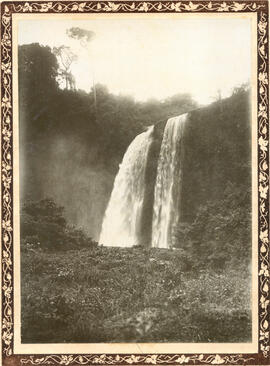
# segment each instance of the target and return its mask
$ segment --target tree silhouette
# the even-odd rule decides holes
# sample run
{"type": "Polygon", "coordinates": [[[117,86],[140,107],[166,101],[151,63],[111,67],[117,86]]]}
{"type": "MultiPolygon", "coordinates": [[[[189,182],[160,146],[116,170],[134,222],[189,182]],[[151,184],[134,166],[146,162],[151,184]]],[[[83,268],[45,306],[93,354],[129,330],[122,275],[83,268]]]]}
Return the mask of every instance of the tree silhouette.
{"type": "Polygon", "coordinates": [[[62,46],[53,48],[53,53],[57,56],[61,63],[61,67],[58,72],[58,73],[60,77],[61,78],[65,80],[65,85],[66,89],[75,90],[76,88],[75,79],[70,70],[70,68],[73,62],[77,60],[77,55],[75,55],[69,47],[62,45],[62,46]]]}
{"type": "MultiPolygon", "coordinates": [[[[67,35],[71,38],[78,40],[83,48],[87,49],[88,52],[90,52],[89,42],[95,37],[95,32],[91,31],[77,27],[72,27],[66,31],[67,35]]],[[[93,85],[93,92],[94,98],[95,114],[97,120],[97,96],[95,84],[95,75],[93,61],[92,59],[92,65],[93,85]]]]}

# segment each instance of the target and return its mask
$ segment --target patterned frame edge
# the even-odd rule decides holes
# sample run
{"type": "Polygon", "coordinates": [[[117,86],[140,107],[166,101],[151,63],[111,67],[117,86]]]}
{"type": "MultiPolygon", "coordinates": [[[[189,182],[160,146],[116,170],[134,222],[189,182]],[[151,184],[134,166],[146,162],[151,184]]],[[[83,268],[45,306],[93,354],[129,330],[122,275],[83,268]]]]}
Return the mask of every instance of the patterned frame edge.
{"type": "Polygon", "coordinates": [[[270,365],[269,315],[270,295],[269,273],[270,269],[269,256],[269,136],[268,101],[269,96],[268,53],[268,1],[199,1],[124,1],[119,2],[107,1],[30,1],[2,2],[1,7],[1,174],[1,196],[2,218],[1,228],[2,248],[2,284],[2,349],[3,365],[103,365],[122,365],[135,364],[139,365],[154,364],[184,364],[201,365],[205,364],[250,365],[270,365]],[[258,270],[259,304],[259,349],[257,354],[141,354],[137,355],[127,354],[91,354],[15,355],[13,349],[14,326],[13,309],[14,286],[13,281],[13,160],[12,65],[12,13],[105,13],[107,12],[135,13],[144,12],[160,13],[219,12],[257,12],[257,58],[258,62],[257,79],[258,100],[257,111],[258,134],[257,138],[258,148],[258,217],[259,233],[258,244],[259,266],[258,270]]]}

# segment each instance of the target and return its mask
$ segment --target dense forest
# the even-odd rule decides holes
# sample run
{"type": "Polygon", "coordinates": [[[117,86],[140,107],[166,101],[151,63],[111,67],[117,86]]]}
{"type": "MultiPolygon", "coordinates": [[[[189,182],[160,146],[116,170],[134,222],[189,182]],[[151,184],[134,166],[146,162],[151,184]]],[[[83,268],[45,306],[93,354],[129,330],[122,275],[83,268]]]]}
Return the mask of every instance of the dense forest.
{"type": "Polygon", "coordinates": [[[58,59],[49,47],[31,44],[19,46],[19,107],[22,274],[22,342],[77,342],[136,341],[156,341],[233,342],[250,340],[251,326],[249,298],[251,239],[251,148],[249,88],[245,86],[237,87],[229,98],[216,100],[208,107],[199,107],[189,94],[180,93],[162,101],[154,100],[139,102],[128,96],[114,95],[103,85],[97,85],[89,92],[59,87],[60,69],[58,59]],[[149,206],[145,211],[145,226],[151,225],[151,203],[156,167],[162,136],[167,119],[185,112],[190,112],[184,137],[185,142],[181,212],[183,219],[181,225],[175,228],[174,250],[165,251],[152,248],[106,248],[97,245],[103,215],[110,196],[114,180],[125,151],[135,136],[154,123],[155,140],[151,148],[146,180],[149,193],[149,206]],[[169,308],[164,314],[164,304],[169,308]]]}

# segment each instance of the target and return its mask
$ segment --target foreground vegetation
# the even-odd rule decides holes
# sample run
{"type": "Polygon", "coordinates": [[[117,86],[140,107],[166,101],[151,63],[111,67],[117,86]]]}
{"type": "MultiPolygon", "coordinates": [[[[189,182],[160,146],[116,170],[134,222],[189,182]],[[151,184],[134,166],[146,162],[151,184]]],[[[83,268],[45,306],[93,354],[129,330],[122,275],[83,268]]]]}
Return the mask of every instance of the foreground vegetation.
{"type": "Polygon", "coordinates": [[[251,334],[251,323],[249,297],[249,289],[250,279],[245,268],[215,268],[208,263],[203,265],[185,254],[183,250],[173,250],[159,249],[94,247],[51,253],[29,247],[23,250],[22,257],[23,282],[22,287],[22,342],[29,342],[152,342],[247,342],[251,334]]]}
{"type": "Polygon", "coordinates": [[[250,192],[229,183],[222,200],[209,202],[198,210],[197,216],[192,224],[183,224],[175,229],[175,250],[142,247],[124,248],[113,248],[100,246],[82,231],[68,225],[64,217],[64,210],[49,199],[33,202],[29,201],[22,207],[21,220],[22,320],[22,342],[29,342],[151,342],[244,342],[250,340],[251,333],[250,292],[250,267],[251,249],[249,203],[250,192]]]}

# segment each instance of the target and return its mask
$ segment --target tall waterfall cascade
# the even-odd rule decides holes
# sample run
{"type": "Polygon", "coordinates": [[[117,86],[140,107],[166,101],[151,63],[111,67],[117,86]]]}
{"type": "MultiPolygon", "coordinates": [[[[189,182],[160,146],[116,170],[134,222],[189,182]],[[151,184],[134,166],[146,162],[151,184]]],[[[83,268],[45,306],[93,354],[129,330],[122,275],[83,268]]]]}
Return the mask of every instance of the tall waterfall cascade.
{"type": "MultiPolygon", "coordinates": [[[[119,167],[119,171],[115,179],[113,188],[103,221],[99,242],[106,246],[130,247],[136,245],[145,245],[142,232],[145,226],[143,221],[147,199],[146,179],[148,163],[148,159],[151,159],[150,149],[154,139],[154,126],[151,126],[147,131],[137,136],[132,142],[128,148],[119,167]]],[[[164,130],[159,156],[157,154],[156,169],[156,181],[152,193],[151,214],[149,224],[149,237],[152,237],[151,246],[158,248],[171,248],[174,244],[174,230],[180,222],[181,217],[181,195],[183,168],[184,144],[183,140],[185,125],[187,118],[187,113],[168,120],[164,130]]]]}
{"type": "Polygon", "coordinates": [[[141,222],[145,189],[145,173],[149,149],[153,139],[153,134],[154,126],[150,126],[147,131],[142,133],[135,138],[129,146],[123,158],[122,162],[119,166],[119,170],[116,176],[110,199],[103,220],[99,243],[108,246],[129,247],[140,244],[141,222]]]}
{"type": "Polygon", "coordinates": [[[158,161],[156,182],[155,186],[152,229],[152,246],[159,248],[169,248],[173,246],[173,231],[176,225],[179,223],[180,217],[182,170],[183,152],[183,138],[185,123],[187,119],[187,114],[184,114],[177,117],[171,118],[167,121],[163,136],[160,153],[158,161]]]}

